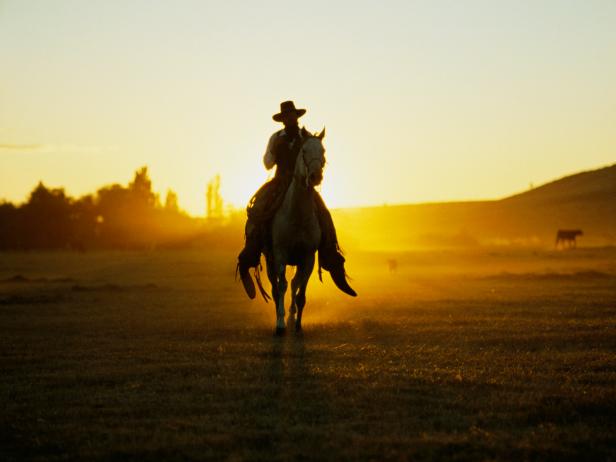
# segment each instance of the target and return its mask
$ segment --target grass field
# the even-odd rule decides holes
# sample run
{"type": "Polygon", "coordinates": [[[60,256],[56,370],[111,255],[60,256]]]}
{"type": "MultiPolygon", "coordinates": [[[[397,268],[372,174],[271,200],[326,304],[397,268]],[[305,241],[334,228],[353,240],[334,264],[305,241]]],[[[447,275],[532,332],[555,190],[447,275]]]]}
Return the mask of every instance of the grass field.
{"type": "Polygon", "coordinates": [[[77,253],[0,253],[0,461],[37,460],[415,460],[616,460],[616,248],[561,252],[493,249],[393,254],[350,252],[349,269],[360,297],[353,299],[333,290],[328,275],[323,285],[314,276],[309,286],[302,334],[273,338],[274,305],[247,299],[234,279],[234,255],[201,251],[77,253]],[[399,269],[390,273],[386,261],[395,257],[399,269]]]}

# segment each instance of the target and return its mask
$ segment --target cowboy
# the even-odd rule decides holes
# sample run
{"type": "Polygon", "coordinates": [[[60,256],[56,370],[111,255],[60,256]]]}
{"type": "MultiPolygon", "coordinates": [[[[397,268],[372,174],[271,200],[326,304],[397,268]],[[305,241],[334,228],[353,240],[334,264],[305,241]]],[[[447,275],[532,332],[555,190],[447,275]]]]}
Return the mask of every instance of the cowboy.
{"type": "MultiPolygon", "coordinates": [[[[268,170],[276,166],[276,172],[274,178],[262,186],[252,198],[247,209],[248,218],[245,230],[245,246],[238,256],[238,270],[245,289],[250,298],[255,298],[256,292],[253,281],[249,274],[249,268],[259,266],[261,253],[271,238],[267,233],[268,223],[273,217],[281,203],[293,177],[296,159],[302,144],[303,135],[297,120],[306,113],[306,109],[297,109],[292,100],[280,103],[280,112],[273,115],[273,121],[284,123],[284,128],[276,132],[270,138],[263,159],[264,165],[268,170]]],[[[332,217],[320,195],[314,190],[315,203],[322,236],[318,251],[319,268],[329,271],[334,283],[345,293],[355,296],[355,291],[347,284],[344,266],[345,259],[341,254],[332,217]]]]}

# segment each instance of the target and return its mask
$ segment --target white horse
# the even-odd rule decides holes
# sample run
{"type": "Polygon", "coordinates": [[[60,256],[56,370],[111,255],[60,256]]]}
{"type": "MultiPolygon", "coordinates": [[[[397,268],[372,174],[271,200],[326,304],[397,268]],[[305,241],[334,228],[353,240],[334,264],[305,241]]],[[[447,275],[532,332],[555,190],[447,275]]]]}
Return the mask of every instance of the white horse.
{"type": "Polygon", "coordinates": [[[322,143],[326,130],[314,135],[302,128],[302,144],[297,156],[293,178],[284,197],[282,204],[274,216],[272,222],[272,246],[264,251],[268,278],[272,286],[272,297],[276,306],[276,335],[285,334],[285,313],[284,300],[288,284],[285,275],[287,265],[296,266],[297,270],[291,282],[291,291],[290,322],[296,314],[295,325],[296,332],[301,330],[302,313],[306,300],[306,288],[315,264],[315,255],[321,239],[321,233],[315,204],[313,187],[321,183],[325,161],[325,150],[322,143]]]}

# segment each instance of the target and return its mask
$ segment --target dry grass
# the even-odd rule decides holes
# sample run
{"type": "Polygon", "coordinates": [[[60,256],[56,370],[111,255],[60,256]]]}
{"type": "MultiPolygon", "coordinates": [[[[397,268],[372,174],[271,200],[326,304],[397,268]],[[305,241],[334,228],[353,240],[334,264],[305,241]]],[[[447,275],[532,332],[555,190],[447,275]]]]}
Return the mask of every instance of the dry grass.
{"type": "Polygon", "coordinates": [[[568,459],[611,460],[616,454],[616,250],[610,249],[581,250],[574,252],[491,251],[414,253],[401,255],[351,254],[350,266],[360,298],[353,300],[333,291],[329,280],[322,287],[314,278],[309,288],[303,336],[272,337],[274,306],[247,300],[233,279],[233,255],[188,252],[3,254],[0,263],[0,403],[0,451],[2,460],[438,460],[564,460],[568,459]],[[397,258],[399,271],[389,275],[385,261],[397,258]]]}

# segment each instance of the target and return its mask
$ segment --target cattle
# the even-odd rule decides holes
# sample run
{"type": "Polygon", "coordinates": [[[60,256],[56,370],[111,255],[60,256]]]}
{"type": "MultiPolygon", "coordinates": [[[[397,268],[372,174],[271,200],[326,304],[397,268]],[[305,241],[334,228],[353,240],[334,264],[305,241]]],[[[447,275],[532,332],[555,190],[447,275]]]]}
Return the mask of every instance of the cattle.
{"type": "Polygon", "coordinates": [[[567,230],[559,229],[556,236],[555,248],[559,248],[559,243],[561,248],[575,248],[577,243],[575,237],[583,235],[583,231],[581,229],[567,230]]]}

